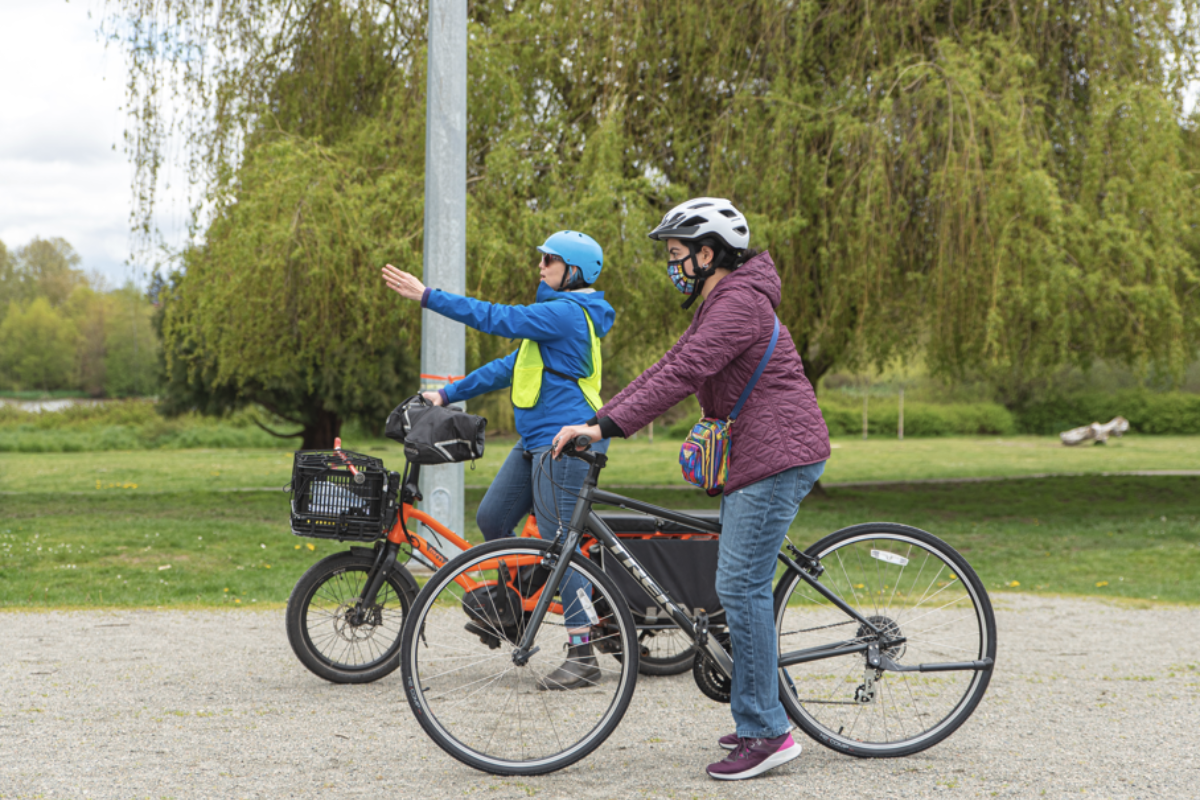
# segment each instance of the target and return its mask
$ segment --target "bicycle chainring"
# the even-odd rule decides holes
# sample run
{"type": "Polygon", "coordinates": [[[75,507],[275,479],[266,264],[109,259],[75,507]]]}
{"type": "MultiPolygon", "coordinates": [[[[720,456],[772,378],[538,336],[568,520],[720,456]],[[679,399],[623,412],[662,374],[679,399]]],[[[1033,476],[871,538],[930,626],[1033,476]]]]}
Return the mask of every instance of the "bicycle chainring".
{"type": "MultiPolygon", "coordinates": [[[[704,695],[717,702],[727,704],[731,701],[731,680],[721,673],[702,648],[697,647],[696,656],[693,662],[693,676],[698,687],[704,695]]],[[[729,649],[729,634],[723,631],[709,633],[717,638],[725,648],[729,649]]]]}

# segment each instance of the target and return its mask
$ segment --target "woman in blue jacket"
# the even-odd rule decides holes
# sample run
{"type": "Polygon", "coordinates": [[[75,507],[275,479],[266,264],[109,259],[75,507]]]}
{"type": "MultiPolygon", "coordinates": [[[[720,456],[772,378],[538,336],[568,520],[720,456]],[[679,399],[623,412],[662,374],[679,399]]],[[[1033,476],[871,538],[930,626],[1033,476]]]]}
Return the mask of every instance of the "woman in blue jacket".
{"type": "MultiPolygon", "coordinates": [[[[540,537],[551,540],[557,533],[558,519],[569,520],[588,465],[576,459],[553,463],[553,485],[541,465],[540,456],[551,448],[554,435],[564,426],[585,423],[600,409],[601,358],[599,341],[610,331],[616,314],[602,293],[591,288],[603,266],[602,248],[589,235],[563,230],[550,236],[541,247],[536,302],[528,306],[494,304],[426,287],[414,276],[387,265],[382,269],[385,283],[408,300],[419,300],[423,307],[488,334],[523,340],[518,350],[478,368],[461,380],[423,395],[437,406],[462,401],[496,390],[510,387],[516,426],[520,437],[481,502],[476,523],[487,540],[513,535],[515,526],[532,510],[536,513],[540,537]]],[[[544,678],[538,688],[554,690],[579,688],[594,684],[601,675],[588,637],[590,624],[577,594],[581,588],[590,599],[591,585],[573,571],[561,589],[568,637],[566,663],[544,678]]]]}

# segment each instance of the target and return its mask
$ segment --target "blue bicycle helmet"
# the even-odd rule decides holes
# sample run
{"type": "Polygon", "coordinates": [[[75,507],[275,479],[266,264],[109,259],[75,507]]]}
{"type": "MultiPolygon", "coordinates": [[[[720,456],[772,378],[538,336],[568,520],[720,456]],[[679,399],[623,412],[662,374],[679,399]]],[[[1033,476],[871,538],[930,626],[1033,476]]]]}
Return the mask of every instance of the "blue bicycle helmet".
{"type": "Polygon", "coordinates": [[[537,250],[542,253],[559,257],[568,265],[578,267],[586,284],[593,284],[600,274],[603,264],[603,252],[601,246],[591,237],[581,232],[566,230],[552,234],[537,250]]]}

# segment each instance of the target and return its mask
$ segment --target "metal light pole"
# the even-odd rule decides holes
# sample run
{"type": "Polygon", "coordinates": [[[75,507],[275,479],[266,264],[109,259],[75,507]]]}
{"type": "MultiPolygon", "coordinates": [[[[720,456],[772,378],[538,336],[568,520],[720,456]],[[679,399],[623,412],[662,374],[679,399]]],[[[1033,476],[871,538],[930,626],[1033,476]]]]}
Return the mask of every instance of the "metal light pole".
{"type": "MultiPolygon", "coordinates": [[[[467,45],[467,0],[429,0],[425,202],[423,272],[425,285],[458,294],[465,293],[466,212],[467,45]]],[[[427,310],[422,312],[421,365],[422,391],[437,389],[465,373],[465,326],[427,310]]],[[[456,533],[464,532],[463,464],[450,464],[422,468],[421,490],[425,500],[424,509],[456,533]]]]}

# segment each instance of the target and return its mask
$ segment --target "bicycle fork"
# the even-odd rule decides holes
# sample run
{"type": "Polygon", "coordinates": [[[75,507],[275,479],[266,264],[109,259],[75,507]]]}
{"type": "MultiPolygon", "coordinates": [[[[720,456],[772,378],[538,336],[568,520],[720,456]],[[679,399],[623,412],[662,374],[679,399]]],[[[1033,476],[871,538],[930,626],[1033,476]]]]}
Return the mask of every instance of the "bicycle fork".
{"type": "Polygon", "coordinates": [[[375,559],[368,576],[368,582],[356,606],[350,614],[348,621],[353,625],[358,626],[368,621],[368,616],[375,606],[375,602],[379,591],[386,577],[394,568],[399,550],[399,544],[385,540],[385,546],[376,550],[375,559]]]}

